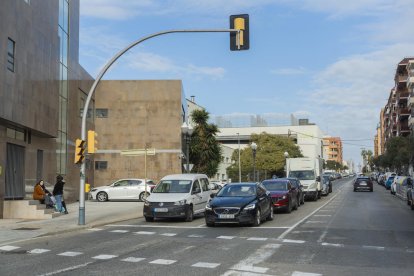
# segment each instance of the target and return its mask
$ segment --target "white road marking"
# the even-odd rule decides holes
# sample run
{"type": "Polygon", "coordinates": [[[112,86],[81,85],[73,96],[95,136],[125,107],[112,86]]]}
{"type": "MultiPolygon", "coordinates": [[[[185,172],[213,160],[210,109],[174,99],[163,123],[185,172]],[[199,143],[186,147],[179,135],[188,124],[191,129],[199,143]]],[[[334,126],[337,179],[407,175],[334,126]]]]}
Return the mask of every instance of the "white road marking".
{"type": "Polygon", "coordinates": [[[75,252],[67,251],[69,252],[64,252],[56,255],[61,256],[65,256],[72,257],[84,254],[81,252],[75,252]]]}
{"type": "Polygon", "coordinates": [[[154,264],[169,265],[174,263],[178,261],[174,260],[170,260],[162,259],[159,259],[155,260],[149,263],[154,264]]]}
{"type": "Polygon", "coordinates": [[[101,231],[104,229],[100,228],[90,228],[86,230],[90,231],[101,231]]]}
{"type": "Polygon", "coordinates": [[[305,221],[310,217],[312,216],[319,211],[333,200],[334,200],[337,195],[336,193],[329,201],[328,201],[323,205],[318,208],[308,215],[301,220],[299,221],[295,224],[282,233],[278,238],[278,240],[280,240],[284,239],[286,235],[287,235],[294,229],[305,221]]]}
{"type": "Polygon", "coordinates": [[[133,232],[134,234],[149,235],[153,235],[157,233],[155,232],[141,231],[137,231],[139,232],[133,232]]]}
{"type": "Polygon", "coordinates": [[[326,223],[326,221],[307,221],[304,223],[326,223]]]}
{"type": "Polygon", "coordinates": [[[258,273],[248,272],[235,271],[233,270],[229,270],[222,274],[222,276],[273,276],[269,274],[258,273]]]}
{"type": "Polygon", "coordinates": [[[192,235],[188,235],[189,238],[202,238],[206,236],[204,235],[200,235],[194,234],[192,235]]]}
{"type": "Polygon", "coordinates": [[[1,248],[0,246],[0,250],[5,251],[11,251],[19,248],[21,247],[11,246],[2,246],[1,248]]]}
{"type": "Polygon", "coordinates": [[[131,262],[135,263],[145,260],[145,258],[127,257],[129,258],[122,259],[121,261],[127,262],[131,262]]]}
{"type": "Polygon", "coordinates": [[[126,233],[130,231],[127,230],[113,230],[108,232],[117,233],[126,233]]]}
{"type": "Polygon", "coordinates": [[[316,231],[312,230],[306,230],[302,231],[293,231],[292,233],[298,234],[301,233],[313,233],[316,231]]]}
{"type": "Polygon", "coordinates": [[[236,237],[234,236],[219,236],[216,238],[221,239],[233,239],[236,237]]]}
{"type": "Polygon", "coordinates": [[[294,271],[291,275],[292,276],[322,276],[322,274],[313,273],[303,272],[298,271],[294,271]]]}
{"type": "Polygon", "coordinates": [[[331,215],[314,215],[314,217],[329,217],[333,215],[331,215]]]}
{"type": "Polygon", "coordinates": [[[326,243],[322,243],[322,246],[326,246],[337,247],[344,247],[344,244],[340,244],[328,243],[324,242],[326,243]]]}
{"type": "Polygon", "coordinates": [[[250,237],[252,238],[248,238],[247,240],[256,241],[265,241],[269,238],[254,237],[250,237]]]}
{"type": "Polygon", "coordinates": [[[269,268],[255,266],[243,265],[236,265],[231,268],[231,269],[240,271],[244,271],[258,273],[263,274],[261,273],[266,273],[269,268]]]}
{"type": "Polygon", "coordinates": [[[362,247],[366,249],[379,250],[381,251],[385,250],[385,247],[377,246],[371,246],[363,245],[362,247]]]}
{"type": "Polygon", "coordinates": [[[82,267],[86,267],[88,265],[94,263],[92,262],[89,262],[79,265],[74,266],[63,269],[58,270],[48,273],[40,275],[41,276],[48,276],[58,274],[69,271],[77,269],[82,267]]]}
{"type": "Polygon", "coordinates": [[[162,228],[179,229],[199,229],[204,227],[196,226],[180,226],[162,225],[126,225],[110,224],[108,225],[104,225],[107,227],[122,227],[141,228],[162,228]]]}
{"type": "Polygon", "coordinates": [[[40,254],[51,251],[48,249],[34,249],[29,251],[28,252],[28,253],[33,254],[40,254]]]}
{"type": "Polygon", "coordinates": [[[409,253],[414,253],[414,250],[410,249],[407,249],[406,252],[409,253]]]}
{"type": "Polygon", "coordinates": [[[189,246],[182,248],[174,251],[174,254],[180,254],[186,251],[195,247],[196,246],[189,246]]]}
{"type": "Polygon", "coordinates": [[[118,257],[117,255],[109,255],[101,254],[103,255],[98,255],[91,258],[95,259],[106,260],[118,257]]]}
{"type": "Polygon", "coordinates": [[[303,240],[295,240],[287,239],[283,239],[282,242],[285,243],[293,243],[302,244],[306,242],[303,240]]]}
{"type": "Polygon", "coordinates": [[[326,231],[325,229],[319,238],[317,242],[320,243],[321,243],[327,234],[328,232],[327,228],[326,231]]]}
{"type": "Polygon", "coordinates": [[[170,237],[178,235],[175,233],[162,233],[164,234],[160,234],[160,235],[170,237]]]}
{"type": "Polygon", "coordinates": [[[219,263],[211,263],[203,262],[200,262],[193,264],[192,267],[210,268],[215,268],[219,266],[221,264],[219,263]]]}

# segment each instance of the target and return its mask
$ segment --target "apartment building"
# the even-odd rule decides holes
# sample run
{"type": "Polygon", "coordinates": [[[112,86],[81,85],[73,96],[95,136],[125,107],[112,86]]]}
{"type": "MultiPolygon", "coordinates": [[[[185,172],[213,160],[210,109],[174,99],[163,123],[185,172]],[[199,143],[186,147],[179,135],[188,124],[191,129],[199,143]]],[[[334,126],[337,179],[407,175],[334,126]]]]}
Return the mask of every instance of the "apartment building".
{"type": "Polygon", "coordinates": [[[414,83],[414,58],[409,60],[408,61],[406,68],[408,74],[407,83],[407,87],[409,95],[408,100],[408,108],[411,110],[410,115],[408,121],[409,127],[411,131],[411,133],[414,133],[414,83]]]}
{"type": "Polygon", "coordinates": [[[340,137],[326,137],[322,140],[324,141],[324,146],[327,158],[326,161],[335,161],[341,164],[343,163],[343,153],[342,142],[340,137]]]}

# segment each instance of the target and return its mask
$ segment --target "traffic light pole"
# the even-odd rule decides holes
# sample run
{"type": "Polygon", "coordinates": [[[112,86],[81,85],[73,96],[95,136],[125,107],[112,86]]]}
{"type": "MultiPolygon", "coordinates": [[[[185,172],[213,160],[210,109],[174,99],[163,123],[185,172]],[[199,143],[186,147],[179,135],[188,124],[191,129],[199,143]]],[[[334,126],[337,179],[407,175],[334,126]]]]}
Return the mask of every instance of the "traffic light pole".
{"type": "MultiPolygon", "coordinates": [[[[86,99],[82,115],[81,130],[81,139],[86,141],[86,121],[88,109],[91,100],[96,88],[103,76],[115,61],[122,56],[122,55],[135,46],[151,38],[159,36],[166,34],[175,33],[213,33],[222,32],[235,33],[240,34],[240,29],[201,29],[199,30],[172,30],[164,31],[152,34],[145,37],[136,41],[135,41],[119,52],[110,60],[106,64],[99,73],[92,86],[89,91],[87,99],[86,99]]],[[[79,203],[79,210],[78,225],[85,225],[85,162],[82,162],[80,168],[80,180],[79,203]]]]}

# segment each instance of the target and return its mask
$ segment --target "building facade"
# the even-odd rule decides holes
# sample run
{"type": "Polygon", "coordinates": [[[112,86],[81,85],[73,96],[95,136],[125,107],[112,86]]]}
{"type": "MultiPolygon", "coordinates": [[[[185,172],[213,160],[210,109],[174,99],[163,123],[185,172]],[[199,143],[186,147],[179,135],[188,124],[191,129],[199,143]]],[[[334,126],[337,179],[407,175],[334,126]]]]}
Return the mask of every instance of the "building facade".
{"type": "Polygon", "coordinates": [[[53,185],[59,173],[66,178],[65,194],[66,200],[75,200],[79,194],[79,168],[73,165],[74,140],[80,135],[80,109],[93,79],[79,64],[79,0],[41,1],[3,0],[0,12],[0,51],[2,58],[0,58],[0,218],[5,211],[4,202],[31,198],[34,184],[40,179],[44,179],[47,184],[53,185]]]}
{"type": "Polygon", "coordinates": [[[95,129],[98,135],[98,150],[94,157],[94,181],[89,184],[96,187],[109,184],[115,180],[123,178],[144,178],[146,173],[147,178],[157,181],[168,174],[182,173],[182,165],[185,161],[183,157],[185,152],[184,141],[180,126],[187,120],[187,102],[184,96],[181,80],[144,80],[140,81],[128,80],[109,80],[100,82],[96,92],[96,110],[95,129]],[[155,148],[155,155],[148,155],[145,163],[145,155],[130,155],[125,151],[142,150],[146,148],[150,151],[155,148]]]}
{"type": "Polygon", "coordinates": [[[324,140],[324,145],[326,153],[326,161],[334,161],[340,163],[338,164],[343,164],[343,153],[342,142],[340,137],[325,137],[324,140]]]}

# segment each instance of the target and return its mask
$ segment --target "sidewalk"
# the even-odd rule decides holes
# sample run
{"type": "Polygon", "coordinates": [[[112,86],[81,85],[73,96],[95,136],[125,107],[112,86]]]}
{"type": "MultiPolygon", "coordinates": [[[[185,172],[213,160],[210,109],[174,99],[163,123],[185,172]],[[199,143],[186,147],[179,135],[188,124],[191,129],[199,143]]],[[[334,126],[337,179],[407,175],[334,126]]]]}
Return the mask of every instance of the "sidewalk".
{"type": "Polygon", "coordinates": [[[79,202],[67,204],[69,214],[60,216],[52,219],[42,220],[7,219],[0,219],[0,246],[22,240],[42,236],[51,235],[104,225],[121,221],[138,218],[143,216],[143,202],[133,201],[135,202],[115,201],[102,202],[90,201],[85,201],[85,225],[78,225],[79,209],[79,202]]]}

